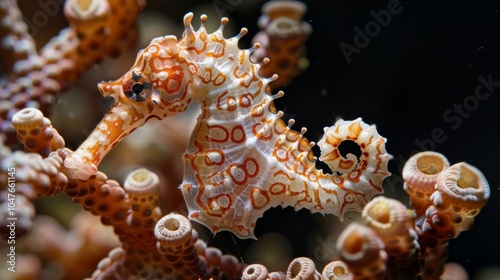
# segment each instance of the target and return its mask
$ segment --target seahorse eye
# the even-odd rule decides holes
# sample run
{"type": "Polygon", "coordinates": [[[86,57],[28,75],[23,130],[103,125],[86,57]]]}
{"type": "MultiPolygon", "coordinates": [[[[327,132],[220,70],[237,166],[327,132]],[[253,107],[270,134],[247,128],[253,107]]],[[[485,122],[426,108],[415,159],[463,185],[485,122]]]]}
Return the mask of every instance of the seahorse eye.
{"type": "Polygon", "coordinates": [[[144,89],[143,85],[139,83],[135,83],[132,87],[132,91],[134,94],[138,94],[142,93],[143,89],[144,89]]]}
{"type": "Polygon", "coordinates": [[[143,102],[149,99],[151,95],[151,91],[152,87],[151,83],[149,83],[145,76],[144,77],[141,73],[137,73],[133,70],[123,81],[122,87],[125,94],[130,100],[137,102],[143,102]]]}

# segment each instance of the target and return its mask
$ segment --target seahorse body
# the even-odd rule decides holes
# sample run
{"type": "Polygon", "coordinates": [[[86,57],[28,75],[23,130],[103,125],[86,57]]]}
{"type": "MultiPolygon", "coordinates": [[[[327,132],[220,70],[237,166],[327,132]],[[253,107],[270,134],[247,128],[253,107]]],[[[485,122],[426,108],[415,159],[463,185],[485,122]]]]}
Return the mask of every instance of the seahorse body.
{"type": "Polygon", "coordinates": [[[293,120],[286,124],[281,120],[282,112],[277,113],[272,100],[282,96],[282,91],[274,96],[267,93],[267,84],[277,77],[265,78],[258,73],[262,64],[254,64],[249,57],[254,48],[242,51],[237,45],[239,38],[247,32],[244,28],[236,37],[225,39],[221,31],[228,20],[223,18],[219,29],[209,35],[205,28],[206,15],[201,16],[201,26],[196,32],[191,25],[192,12],[184,16],[185,32],[179,41],[175,36],[166,36],[153,39],[150,45],[140,52],[133,67],[119,80],[99,83],[99,88],[104,97],[111,96],[115,98],[115,104],[83,144],[65,160],[65,167],[72,171],[75,178],[85,180],[96,172],[98,164],[109,150],[128,134],[151,119],[160,119],[183,112],[191,102],[200,102],[202,110],[184,156],[185,169],[184,180],[180,187],[188,207],[190,218],[207,226],[214,232],[229,230],[241,238],[255,238],[253,231],[257,220],[267,209],[277,206],[309,209],[313,212],[330,213],[341,218],[346,211],[354,210],[359,211],[375,194],[383,192],[381,182],[388,175],[387,162],[391,157],[385,150],[386,139],[378,135],[374,126],[368,126],[359,119],[350,122],[340,121],[335,125],[325,129],[325,136],[319,143],[327,150],[322,156],[335,174],[327,174],[315,168],[315,158],[310,149],[315,145],[304,137],[305,127],[299,132],[292,129],[293,120]],[[337,146],[344,140],[356,141],[363,153],[357,158],[351,154],[346,158],[341,156],[337,146]]]}

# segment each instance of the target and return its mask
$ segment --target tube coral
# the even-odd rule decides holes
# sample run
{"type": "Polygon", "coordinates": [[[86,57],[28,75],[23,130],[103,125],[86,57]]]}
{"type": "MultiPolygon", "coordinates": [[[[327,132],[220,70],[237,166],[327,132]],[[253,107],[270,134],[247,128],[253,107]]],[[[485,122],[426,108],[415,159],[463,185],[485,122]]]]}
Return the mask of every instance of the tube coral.
{"type": "Polygon", "coordinates": [[[17,132],[19,142],[23,143],[26,152],[30,152],[37,153],[45,157],[49,155],[50,152],[63,148],[65,144],[64,140],[54,128],[53,128],[49,119],[44,117],[40,111],[29,108],[24,108],[12,118],[12,123],[17,132]]]}
{"type": "Polygon", "coordinates": [[[353,279],[353,276],[349,269],[348,265],[345,263],[341,261],[333,261],[329,263],[323,268],[322,275],[322,279],[327,280],[349,280],[353,279]]]}
{"type": "Polygon", "coordinates": [[[403,179],[405,180],[404,189],[410,197],[410,203],[412,208],[415,209],[417,216],[420,216],[424,214],[426,210],[431,204],[430,196],[435,190],[435,185],[437,181],[437,178],[442,171],[449,167],[449,163],[446,157],[440,153],[429,151],[418,153],[411,157],[405,164],[402,173],[403,179]]]}
{"type": "Polygon", "coordinates": [[[415,216],[399,201],[380,196],[370,201],[363,210],[362,216],[367,225],[376,231],[383,241],[390,261],[393,266],[404,264],[417,255],[419,249],[419,245],[417,241],[418,237],[414,229],[415,216]]]}
{"type": "Polygon", "coordinates": [[[253,265],[248,265],[244,270],[242,274],[242,279],[245,280],[266,280],[268,277],[268,272],[266,267],[260,264],[251,264],[253,265]]]}
{"type": "Polygon", "coordinates": [[[340,260],[346,263],[353,274],[355,279],[384,279],[388,271],[386,263],[387,259],[387,254],[385,250],[385,245],[380,237],[376,234],[374,230],[364,225],[356,223],[352,223],[342,232],[337,241],[337,249],[339,253],[340,260]]]}
{"type": "Polygon", "coordinates": [[[274,89],[288,85],[292,80],[306,69],[308,65],[308,61],[305,54],[306,53],[305,44],[312,31],[310,24],[302,20],[307,10],[307,6],[303,3],[298,1],[269,1],[262,8],[262,15],[259,19],[259,26],[262,30],[251,41],[259,44],[263,47],[258,49],[250,55],[252,59],[258,62],[263,61],[265,57],[270,59],[261,67],[260,72],[262,76],[267,77],[277,74],[278,78],[268,84],[274,89]]]}
{"type": "Polygon", "coordinates": [[[309,280],[317,280],[321,277],[319,272],[316,269],[313,261],[308,258],[302,258],[297,258],[292,261],[289,266],[286,275],[287,279],[292,279],[296,280],[300,279],[309,280]]]}

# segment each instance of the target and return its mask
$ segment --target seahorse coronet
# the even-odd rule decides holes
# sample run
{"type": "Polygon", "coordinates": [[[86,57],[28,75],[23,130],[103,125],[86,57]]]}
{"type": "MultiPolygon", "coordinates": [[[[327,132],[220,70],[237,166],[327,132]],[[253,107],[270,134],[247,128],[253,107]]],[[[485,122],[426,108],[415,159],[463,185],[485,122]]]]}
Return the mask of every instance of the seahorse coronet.
{"type": "MultiPolygon", "coordinates": [[[[205,225],[215,233],[224,230],[230,231],[241,238],[255,238],[254,231],[257,221],[267,209],[278,206],[285,207],[292,206],[295,210],[306,208],[313,212],[337,215],[340,219],[348,211],[360,211],[373,196],[383,192],[381,185],[383,179],[391,174],[387,171],[387,162],[391,157],[385,150],[385,139],[378,135],[375,127],[365,124],[359,119],[351,122],[339,121],[333,127],[334,132],[326,131],[326,135],[340,135],[339,142],[349,138],[349,132],[356,131],[362,153],[355,168],[340,175],[325,173],[314,165],[316,160],[311,150],[314,144],[305,137],[306,129],[302,128],[299,132],[292,129],[293,120],[286,124],[281,118],[284,113],[276,110],[273,100],[283,96],[283,91],[271,95],[268,84],[278,77],[265,78],[258,72],[266,61],[252,62],[249,55],[257,48],[238,49],[238,41],[246,32],[246,28],[232,38],[225,38],[222,32],[229,19],[222,18],[220,28],[209,34],[205,28],[206,15],[202,15],[200,28],[195,31],[191,24],[193,13],[188,13],[184,18],[185,29],[181,38],[166,36],[153,39],[150,45],[140,51],[133,66],[118,80],[100,83],[99,88],[103,96],[115,98],[114,105],[83,144],[72,154],[66,158],[64,164],[68,173],[77,179],[86,180],[97,171],[97,167],[105,154],[127,135],[151,119],[161,119],[181,113],[194,101],[200,104],[201,112],[183,157],[184,165],[184,178],[180,188],[188,208],[190,219],[205,225]]],[[[320,146],[328,145],[321,141],[320,146]]]]}

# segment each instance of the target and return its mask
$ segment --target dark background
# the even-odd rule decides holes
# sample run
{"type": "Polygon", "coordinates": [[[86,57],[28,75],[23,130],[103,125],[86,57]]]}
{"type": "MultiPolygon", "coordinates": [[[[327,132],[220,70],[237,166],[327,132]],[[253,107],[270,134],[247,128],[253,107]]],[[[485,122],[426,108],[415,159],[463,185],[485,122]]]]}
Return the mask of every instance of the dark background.
{"type": "MultiPolygon", "coordinates": [[[[499,217],[500,152],[499,109],[499,95],[496,90],[483,100],[474,99],[475,89],[480,84],[478,77],[500,81],[500,14],[498,1],[455,1],[447,3],[435,1],[399,1],[400,12],[391,16],[391,21],[371,38],[369,43],[347,61],[339,46],[343,42],[354,46],[355,27],[362,29],[374,19],[371,13],[387,9],[388,3],[399,3],[385,0],[361,1],[357,0],[341,1],[305,1],[309,10],[303,19],[311,24],[313,31],[307,45],[308,69],[284,89],[286,95],[276,101],[276,106],[285,112],[285,118],[294,118],[296,122],[294,128],[307,127],[306,137],[312,141],[318,141],[323,133],[323,127],[332,125],[337,118],[352,119],[362,117],[365,122],[377,125],[378,132],[389,140],[385,147],[394,157],[389,166],[393,176],[385,181],[385,195],[407,203],[408,199],[402,190],[401,170],[404,163],[413,153],[426,149],[441,152],[453,163],[465,161],[479,168],[490,182],[491,199],[476,218],[474,227],[450,242],[449,261],[457,262],[466,268],[473,279],[478,270],[493,265],[500,266],[499,217]],[[462,116],[453,111],[457,106],[466,106],[462,116]],[[441,133],[439,141],[431,141],[434,130],[441,133]],[[453,122],[443,116],[447,113],[454,117],[453,122]]],[[[291,246],[290,253],[293,257],[306,256],[318,260],[315,249],[326,243],[333,245],[338,234],[345,225],[332,216],[311,215],[306,209],[296,212],[290,209],[270,209],[258,222],[256,230],[258,241],[237,239],[226,232],[204,238],[210,245],[219,247],[225,253],[231,253],[246,262],[250,261],[244,251],[263,240],[265,232],[277,232],[287,236],[291,246]]],[[[236,29],[225,34],[235,36],[240,27],[247,27],[250,33],[241,39],[241,48],[249,48],[252,36],[259,31],[257,21],[263,1],[237,0],[224,0],[208,1],[190,0],[186,1],[148,1],[144,13],[156,11],[165,18],[164,22],[180,24],[185,13],[194,11],[196,20],[202,12],[209,14],[209,21],[217,24],[219,16],[227,16],[236,29]]],[[[92,81],[91,87],[98,100],[102,100],[92,81]]],[[[98,76],[99,80],[119,78],[114,73],[112,77],[98,76]]],[[[103,116],[104,109],[95,116],[95,123],[103,116]]],[[[26,11],[28,2],[19,1],[26,11]]],[[[173,35],[182,36],[180,31],[173,35]]],[[[198,28],[197,20],[193,25],[198,28]]]]}

